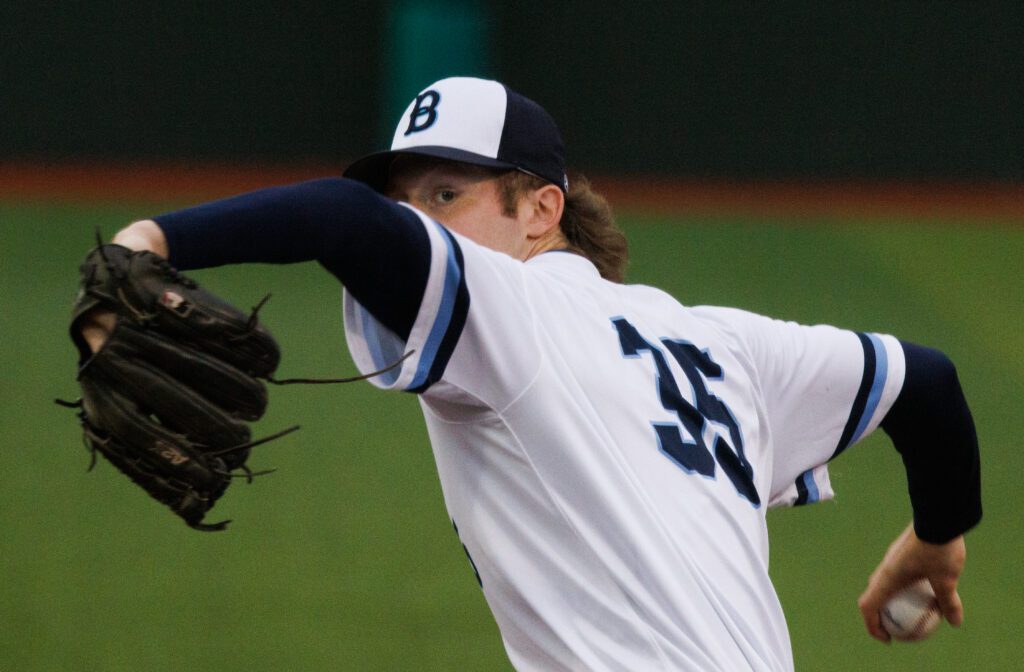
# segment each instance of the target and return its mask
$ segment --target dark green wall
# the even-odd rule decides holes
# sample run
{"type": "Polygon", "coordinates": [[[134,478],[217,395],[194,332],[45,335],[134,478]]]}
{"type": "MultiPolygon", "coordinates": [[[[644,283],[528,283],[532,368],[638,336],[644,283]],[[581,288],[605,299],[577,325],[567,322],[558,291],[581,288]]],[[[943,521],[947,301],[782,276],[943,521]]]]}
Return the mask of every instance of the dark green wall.
{"type": "Polygon", "coordinates": [[[151,0],[99,0],[37,3],[6,0],[0,3],[0,88],[4,119],[0,156],[74,158],[244,159],[248,158],[302,160],[344,156],[370,142],[375,131],[376,85],[381,76],[376,65],[383,28],[377,2],[282,2],[278,0],[249,0],[242,2],[151,0]]]}
{"type": "Polygon", "coordinates": [[[521,14],[512,33],[529,34],[528,24],[543,31],[534,37],[549,48],[503,52],[507,75],[547,102],[557,118],[575,117],[565,130],[582,161],[601,170],[645,171],[655,167],[675,173],[704,175],[893,176],[915,175],[1024,177],[1024,3],[1015,3],[1016,11],[997,10],[982,2],[913,2],[631,3],[641,11],[591,11],[593,2],[555,2],[545,16],[521,14]]]}
{"type": "MultiPolygon", "coordinates": [[[[664,173],[692,176],[909,177],[1024,179],[1024,3],[936,2],[623,2],[530,0],[493,6],[459,0],[453,7],[475,6],[491,17],[479,23],[492,52],[463,70],[498,77],[545,105],[561,123],[573,165],[593,172],[664,173]]],[[[394,120],[381,121],[380,110],[393,109],[397,52],[419,60],[410,71],[429,71],[433,61],[451,63],[444,46],[467,43],[438,35],[411,50],[396,49],[390,35],[395,7],[446,4],[441,0],[397,3],[258,0],[240,3],[93,0],[87,3],[4,4],[0,9],[0,158],[315,161],[344,162],[381,144],[394,120]]]]}

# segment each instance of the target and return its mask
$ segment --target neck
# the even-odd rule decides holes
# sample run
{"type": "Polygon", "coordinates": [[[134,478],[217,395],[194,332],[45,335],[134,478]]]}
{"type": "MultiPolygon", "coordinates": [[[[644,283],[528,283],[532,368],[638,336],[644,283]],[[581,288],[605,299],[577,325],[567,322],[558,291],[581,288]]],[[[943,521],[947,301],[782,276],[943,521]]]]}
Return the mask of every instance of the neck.
{"type": "Polygon", "coordinates": [[[524,261],[528,260],[540,254],[554,250],[565,249],[569,247],[568,243],[560,229],[557,225],[543,235],[531,241],[523,260],[524,261]]]}

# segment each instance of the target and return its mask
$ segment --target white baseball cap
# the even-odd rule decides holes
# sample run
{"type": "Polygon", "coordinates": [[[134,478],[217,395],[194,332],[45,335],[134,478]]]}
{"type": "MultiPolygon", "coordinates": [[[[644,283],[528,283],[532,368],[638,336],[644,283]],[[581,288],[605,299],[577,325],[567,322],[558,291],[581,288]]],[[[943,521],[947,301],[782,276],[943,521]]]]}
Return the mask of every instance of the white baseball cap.
{"type": "Polygon", "coordinates": [[[563,141],[554,120],[541,106],[497,81],[466,77],[452,77],[437,81],[419,93],[406,109],[396,128],[390,150],[371,154],[352,163],[344,172],[344,176],[364,182],[380,192],[386,187],[390,165],[398,154],[419,154],[488,167],[518,170],[539,177],[568,192],[563,141]]]}

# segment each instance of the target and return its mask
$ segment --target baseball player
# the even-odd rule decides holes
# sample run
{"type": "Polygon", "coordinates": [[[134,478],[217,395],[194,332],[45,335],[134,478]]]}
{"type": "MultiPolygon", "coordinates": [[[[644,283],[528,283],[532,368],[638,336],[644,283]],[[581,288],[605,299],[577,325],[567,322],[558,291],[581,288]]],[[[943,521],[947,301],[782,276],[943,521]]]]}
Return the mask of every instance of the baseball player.
{"type": "MultiPolygon", "coordinates": [[[[267,189],[136,222],[116,235],[114,243],[157,253],[182,270],[245,262],[288,263],[315,260],[344,285],[345,337],[358,368],[370,373],[410,353],[398,367],[372,380],[376,386],[416,394],[426,421],[447,508],[500,630],[509,658],[518,670],[603,670],[782,671],[794,668],[785,619],[768,574],[767,508],[816,502],[832,497],[827,462],[881,426],[905,462],[914,519],[873,573],[859,603],[868,632],[886,641],[877,611],[898,589],[922,577],[931,581],[946,619],[957,626],[963,617],[956,586],[966,558],[963,536],[981,517],[978,450],[973,423],[951,362],[939,352],[886,335],[783,322],[736,309],[686,306],[653,287],[621,284],[626,247],[604,202],[582,178],[567,178],[562,141],[553,119],[538,105],[495,81],[449,77],[418,93],[398,122],[390,149],[353,163],[342,177],[267,189]]],[[[109,330],[109,318],[99,314],[84,331],[95,349],[109,330]]]]}

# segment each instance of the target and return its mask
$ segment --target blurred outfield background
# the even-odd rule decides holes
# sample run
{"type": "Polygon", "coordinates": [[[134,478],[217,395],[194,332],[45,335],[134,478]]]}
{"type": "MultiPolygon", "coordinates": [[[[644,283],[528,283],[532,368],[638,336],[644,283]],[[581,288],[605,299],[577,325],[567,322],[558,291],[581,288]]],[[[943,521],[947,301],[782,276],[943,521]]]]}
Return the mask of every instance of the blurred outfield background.
{"type": "MultiPolygon", "coordinates": [[[[629,281],[656,284],[689,304],[731,305],[790,319],[886,332],[943,349],[956,361],[977,421],[982,448],[986,520],[968,537],[969,559],[961,589],[968,615],[960,632],[946,627],[925,644],[886,647],[865,636],[855,603],[868,575],[910,516],[900,460],[881,433],[846,453],[833,466],[836,502],[770,514],[772,571],[790,623],[798,670],[1021,670],[1020,622],[1024,619],[1024,536],[1020,513],[1020,390],[1024,371],[1024,246],[1021,61],[1024,42],[1021,14],[1008,3],[778,3],[767,9],[736,3],[651,3],[640,10],[609,2],[522,3],[493,8],[473,2],[309,3],[300,8],[266,0],[235,7],[99,1],[90,4],[0,6],[0,100],[6,119],[0,138],[0,364],[8,382],[0,388],[0,671],[506,670],[501,641],[446,514],[415,400],[361,386],[275,389],[262,434],[299,421],[302,432],[258,450],[253,466],[280,470],[249,485],[237,484],[215,511],[236,521],[223,535],[192,532],[102,462],[91,475],[73,416],[51,400],[76,395],[66,321],[80,260],[99,225],[108,235],[128,221],[207,197],[331,169],[381,144],[393,126],[393,109],[431,79],[454,71],[499,77],[545,104],[561,123],[573,166],[595,173],[613,196],[633,248],[629,281]]],[[[210,269],[196,277],[243,307],[274,291],[264,317],[284,345],[283,375],[343,374],[353,371],[341,334],[340,288],[315,265],[210,269]]]]}

